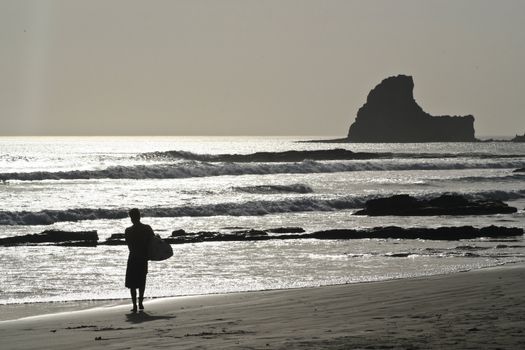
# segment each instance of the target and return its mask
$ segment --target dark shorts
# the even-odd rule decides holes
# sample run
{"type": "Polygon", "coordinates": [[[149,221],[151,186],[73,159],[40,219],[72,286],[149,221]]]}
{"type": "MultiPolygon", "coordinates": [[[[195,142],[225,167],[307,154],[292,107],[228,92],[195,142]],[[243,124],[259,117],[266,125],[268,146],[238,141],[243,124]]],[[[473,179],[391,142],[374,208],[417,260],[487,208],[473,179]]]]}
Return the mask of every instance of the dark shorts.
{"type": "Polygon", "coordinates": [[[130,257],[128,259],[126,272],[125,285],[128,288],[144,288],[146,281],[146,277],[148,270],[148,263],[147,259],[135,259],[130,257]]]}

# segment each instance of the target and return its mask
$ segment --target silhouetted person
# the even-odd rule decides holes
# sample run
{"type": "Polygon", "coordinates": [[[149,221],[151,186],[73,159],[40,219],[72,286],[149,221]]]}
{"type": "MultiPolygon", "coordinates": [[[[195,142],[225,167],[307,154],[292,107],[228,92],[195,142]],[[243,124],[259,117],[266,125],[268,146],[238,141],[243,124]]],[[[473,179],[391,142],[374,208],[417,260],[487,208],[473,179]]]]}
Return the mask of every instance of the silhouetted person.
{"type": "Polygon", "coordinates": [[[136,289],[139,289],[139,302],[138,306],[141,310],[144,309],[143,302],[146,281],[146,277],[148,270],[148,247],[154,234],[151,226],[140,223],[140,211],[136,208],[129,210],[129,215],[133,225],[125,229],[125,239],[129,249],[129,255],[127,263],[125,286],[130,289],[133,306],[132,312],[137,312],[137,293],[136,289]]]}

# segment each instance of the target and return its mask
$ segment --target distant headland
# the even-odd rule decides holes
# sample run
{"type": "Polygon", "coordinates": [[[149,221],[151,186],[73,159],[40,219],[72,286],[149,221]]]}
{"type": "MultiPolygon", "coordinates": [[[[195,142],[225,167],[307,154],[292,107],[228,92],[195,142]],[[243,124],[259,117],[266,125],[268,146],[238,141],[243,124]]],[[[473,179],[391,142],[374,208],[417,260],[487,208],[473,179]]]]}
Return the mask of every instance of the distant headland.
{"type": "Polygon", "coordinates": [[[373,89],[369,93],[365,104],[358,110],[356,119],[349,129],[347,141],[352,142],[469,142],[476,141],[474,127],[474,119],[473,115],[461,116],[433,116],[426,112],[418,105],[413,96],[414,83],[411,76],[399,75],[385,79],[373,89]]]}
{"type": "Polygon", "coordinates": [[[515,142],[525,142],[525,133],[522,135],[517,135],[510,141],[515,142]]]}

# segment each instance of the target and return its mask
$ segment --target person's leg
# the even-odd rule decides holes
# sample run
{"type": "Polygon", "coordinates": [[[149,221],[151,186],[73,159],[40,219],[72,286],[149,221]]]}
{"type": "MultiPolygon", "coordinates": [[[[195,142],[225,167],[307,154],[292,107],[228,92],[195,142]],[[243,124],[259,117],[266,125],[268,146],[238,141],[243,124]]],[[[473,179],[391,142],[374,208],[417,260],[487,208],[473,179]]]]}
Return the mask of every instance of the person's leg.
{"type": "Polygon", "coordinates": [[[130,311],[136,312],[137,310],[137,296],[136,289],[134,288],[130,288],[131,296],[133,305],[133,309],[130,311]]]}
{"type": "Polygon", "coordinates": [[[143,303],[145,288],[145,284],[143,287],[139,288],[139,309],[143,310],[144,308],[143,303]]]}

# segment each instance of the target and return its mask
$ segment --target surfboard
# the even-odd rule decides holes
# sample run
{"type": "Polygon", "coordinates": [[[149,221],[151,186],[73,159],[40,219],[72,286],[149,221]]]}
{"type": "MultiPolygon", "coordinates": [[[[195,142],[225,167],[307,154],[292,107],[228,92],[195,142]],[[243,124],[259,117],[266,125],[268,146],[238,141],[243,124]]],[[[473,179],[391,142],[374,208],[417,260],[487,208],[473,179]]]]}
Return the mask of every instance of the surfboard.
{"type": "Polygon", "coordinates": [[[154,235],[150,242],[148,249],[148,260],[155,261],[160,261],[165,260],[173,256],[173,252],[172,248],[170,244],[161,239],[159,235],[154,235]]]}

